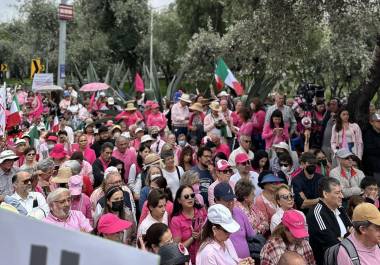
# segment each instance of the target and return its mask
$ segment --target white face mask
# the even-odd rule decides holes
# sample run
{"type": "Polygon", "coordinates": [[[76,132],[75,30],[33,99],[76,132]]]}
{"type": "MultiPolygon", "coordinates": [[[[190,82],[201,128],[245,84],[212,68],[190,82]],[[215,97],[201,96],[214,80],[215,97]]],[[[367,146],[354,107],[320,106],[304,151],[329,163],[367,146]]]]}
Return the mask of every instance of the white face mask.
{"type": "Polygon", "coordinates": [[[48,144],[47,146],[49,150],[53,149],[54,148],[54,144],[48,144]]]}
{"type": "Polygon", "coordinates": [[[284,166],[281,166],[281,171],[285,173],[287,173],[289,171],[288,167],[284,166]]]}
{"type": "Polygon", "coordinates": [[[120,132],[115,132],[114,135],[114,139],[118,138],[121,134],[120,132]]]}

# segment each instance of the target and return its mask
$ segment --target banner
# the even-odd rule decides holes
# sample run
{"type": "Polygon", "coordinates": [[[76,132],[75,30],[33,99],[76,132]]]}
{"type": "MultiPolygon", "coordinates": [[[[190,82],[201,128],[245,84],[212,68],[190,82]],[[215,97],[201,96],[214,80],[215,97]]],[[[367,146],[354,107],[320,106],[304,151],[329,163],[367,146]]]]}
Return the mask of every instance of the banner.
{"type": "Polygon", "coordinates": [[[6,102],[7,96],[6,87],[6,83],[3,83],[5,84],[1,87],[0,88],[0,136],[4,136],[5,135],[6,119],[6,102]]]}
{"type": "Polygon", "coordinates": [[[47,73],[41,74],[37,74],[37,72],[34,76],[32,85],[32,89],[33,91],[37,88],[44,86],[53,85],[54,80],[53,75],[54,74],[50,73],[46,74],[47,73]]]}
{"type": "Polygon", "coordinates": [[[137,264],[152,265],[159,265],[159,256],[131,247],[108,240],[92,235],[80,232],[68,230],[33,219],[0,209],[0,264],[9,265],[103,265],[107,264],[118,265],[133,265],[137,264]]]}

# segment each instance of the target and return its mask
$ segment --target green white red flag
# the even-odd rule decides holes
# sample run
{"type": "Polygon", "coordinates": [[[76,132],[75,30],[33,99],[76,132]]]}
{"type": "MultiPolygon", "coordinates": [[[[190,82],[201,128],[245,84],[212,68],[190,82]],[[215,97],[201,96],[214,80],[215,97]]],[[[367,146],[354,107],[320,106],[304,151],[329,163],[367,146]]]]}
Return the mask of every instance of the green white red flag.
{"type": "Polygon", "coordinates": [[[244,94],[244,90],[240,83],[237,80],[233,74],[225,63],[221,57],[220,59],[218,59],[215,71],[215,75],[216,85],[219,91],[220,90],[221,90],[225,84],[231,88],[234,89],[237,95],[240,96],[244,94]]]}
{"type": "Polygon", "coordinates": [[[16,94],[13,98],[9,113],[9,116],[7,116],[7,120],[6,127],[9,128],[20,124],[21,120],[20,111],[20,107],[18,101],[17,95],[16,94]]]}

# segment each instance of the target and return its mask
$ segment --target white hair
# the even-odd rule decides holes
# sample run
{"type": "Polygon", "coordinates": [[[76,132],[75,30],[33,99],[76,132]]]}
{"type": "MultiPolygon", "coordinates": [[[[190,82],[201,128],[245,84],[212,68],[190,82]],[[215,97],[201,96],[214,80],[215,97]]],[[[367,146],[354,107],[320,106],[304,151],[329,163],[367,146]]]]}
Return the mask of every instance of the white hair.
{"type": "Polygon", "coordinates": [[[56,201],[57,199],[61,194],[67,192],[65,193],[70,193],[68,189],[66,188],[57,188],[57,189],[49,193],[47,197],[47,201],[48,205],[51,205],[51,203],[56,201]]]}

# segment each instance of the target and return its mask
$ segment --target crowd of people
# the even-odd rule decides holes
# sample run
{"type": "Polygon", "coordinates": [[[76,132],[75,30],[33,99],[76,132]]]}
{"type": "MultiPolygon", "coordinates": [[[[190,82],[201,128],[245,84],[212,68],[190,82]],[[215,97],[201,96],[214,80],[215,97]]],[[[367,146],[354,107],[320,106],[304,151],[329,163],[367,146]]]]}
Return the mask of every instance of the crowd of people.
{"type": "Polygon", "coordinates": [[[88,233],[157,254],[161,257],[161,264],[175,265],[179,264],[274,265],[296,264],[323,265],[380,264],[380,217],[379,206],[380,164],[380,113],[371,106],[368,127],[365,131],[351,121],[348,110],[338,99],[315,98],[309,105],[300,98],[289,98],[279,92],[263,101],[256,97],[246,104],[224,91],[209,99],[201,95],[190,95],[178,90],[173,99],[160,102],[141,100],[121,103],[101,92],[93,100],[69,86],[63,93],[63,99],[47,94],[42,94],[43,114],[32,115],[34,94],[21,88],[13,92],[21,104],[21,123],[9,129],[0,140],[0,207],[66,229],[88,233]]]}

